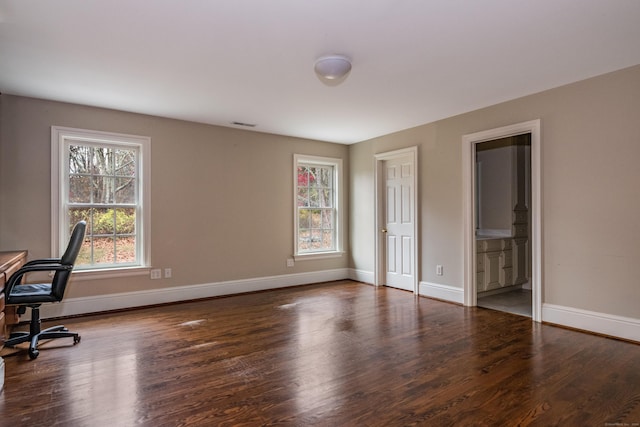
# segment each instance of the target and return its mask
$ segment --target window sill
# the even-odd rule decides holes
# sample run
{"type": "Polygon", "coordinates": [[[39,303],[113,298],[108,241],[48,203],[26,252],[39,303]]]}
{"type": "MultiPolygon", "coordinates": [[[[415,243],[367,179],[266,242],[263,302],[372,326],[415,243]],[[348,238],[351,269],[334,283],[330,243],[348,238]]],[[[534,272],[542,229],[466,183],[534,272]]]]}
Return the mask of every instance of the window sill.
{"type": "Polygon", "coordinates": [[[78,270],[74,270],[71,274],[79,280],[96,280],[101,279],[114,278],[149,275],[150,273],[150,267],[132,267],[128,268],[108,269],[78,270]]]}
{"type": "Polygon", "coordinates": [[[337,258],[341,257],[346,253],[343,251],[334,251],[332,252],[320,252],[305,254],[300,254],[294,255],[294,261],[302,261],[322,259],[337,258]]]}

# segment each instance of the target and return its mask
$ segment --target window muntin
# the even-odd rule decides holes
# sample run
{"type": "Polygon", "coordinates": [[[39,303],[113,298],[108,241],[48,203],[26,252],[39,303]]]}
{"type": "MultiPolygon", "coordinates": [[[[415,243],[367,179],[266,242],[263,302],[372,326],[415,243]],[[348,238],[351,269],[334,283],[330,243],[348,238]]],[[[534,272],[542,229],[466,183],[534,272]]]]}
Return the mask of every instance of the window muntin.
{"type": "Polygon", "coordinates": [[[78,270],[114,269],[146,266],[148,252],[146,242],[148,224],[145,199],[149,192],[143,184],[144,172],[143,161],[148,158],[149,138],[54,127],[52,137],[57,146],[58,156],[58,189],[57,223],[53,228],[58,235],[54,236],[59,254],[64,250],[73,226],[80,220],[87,220],[88,228],[76,264],[78,270]]]}
{"type": "Polygon", "coordinates": [[[340,159],[330,159],[306,156],[295,156],[294,172],[295,176],[295,251],[296,255],[327,253],[339,251],[339,231],[338,188],[341,163],[340,159]]]}

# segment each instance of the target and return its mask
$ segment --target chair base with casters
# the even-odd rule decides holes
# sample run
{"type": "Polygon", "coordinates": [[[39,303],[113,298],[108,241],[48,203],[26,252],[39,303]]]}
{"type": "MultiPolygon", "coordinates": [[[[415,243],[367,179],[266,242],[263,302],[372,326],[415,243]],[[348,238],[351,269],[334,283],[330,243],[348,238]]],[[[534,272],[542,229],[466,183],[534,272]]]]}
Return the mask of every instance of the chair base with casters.
{"type": "MultiPolygon", "coordinates": [[[[80,342],[81,336],[77,333],[71,332],[65,327],[61,325],[47,328],[41,331],[41,323],[39,309],[39,305],[29,306],[32,310],[29,332],[12,332],[9,337],[3,344],[8,347],[13,347],[19,344],[26,342],[30,343],[28,351],[30,359],[36,359],[40,353],[37,347],[40,340],[63,338],[72,337],[74,345],[80,342]]],[[[25,312],[26,306],[21,306],[18,311],[21,315],[25,312]]]]}

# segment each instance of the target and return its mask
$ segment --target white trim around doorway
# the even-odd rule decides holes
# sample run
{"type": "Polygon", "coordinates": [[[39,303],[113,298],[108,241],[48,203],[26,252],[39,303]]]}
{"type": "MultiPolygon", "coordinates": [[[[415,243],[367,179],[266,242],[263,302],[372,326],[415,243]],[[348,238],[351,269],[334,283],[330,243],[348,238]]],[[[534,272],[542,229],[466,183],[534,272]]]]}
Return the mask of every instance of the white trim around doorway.
{"type": "Polygon", "coordinates": [[[541,150],[540,119],[465,135],[462,139],[463,217],[463,303],[467,306],[477,306],[476,286],[475,215],[475,153],[476,144],[497,139],[529,133],[531,134],[531,204],[530,208],[532,220],[531,229],[532,257],[532,320],[539,323],[542,319],[542,248],[541,165],[541,150]]]}

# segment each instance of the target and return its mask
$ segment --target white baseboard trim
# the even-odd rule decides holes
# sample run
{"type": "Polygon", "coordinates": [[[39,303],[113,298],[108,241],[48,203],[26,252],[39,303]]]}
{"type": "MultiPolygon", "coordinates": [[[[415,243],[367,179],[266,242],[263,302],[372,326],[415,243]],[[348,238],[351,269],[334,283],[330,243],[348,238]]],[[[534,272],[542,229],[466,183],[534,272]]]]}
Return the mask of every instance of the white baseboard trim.
{"type": "Polygon", "coordinates": [[[374,284],[374,273],[369,271],[359,270],[351,268],[349,271],[349,278],[352,280],[361,282],[369,284],[374,284]]]}
{"type": "Polygon", "coordinates": [[[463,305],[464,301],[463,289],[454,286],[425,282],[419,282],[419,294],[423,296],[434,298],[463,305]]]}
{"type": "MultiPolygon", "coordinates": [[[[157,289],[142,291],[136,291],[88,297],[68,298],[57,304],[49,304],[41,306],[41,319],[69,316],[167,303],[259,291],[331,281],[349,279],[349,268],[330,270],[248,279],[157,289]]],[[[21,321],[30,320],[30,309],[21,319],[21,321]]]]}
{"type": "Polygon", "coordinates": [[[582,330],[635,341],[640,342],[640,319],[624,317],[615,315],[590,311],[569,307],[550,304],[543,304],[542,311],[542,321],[550,323],[582,330]]]}

